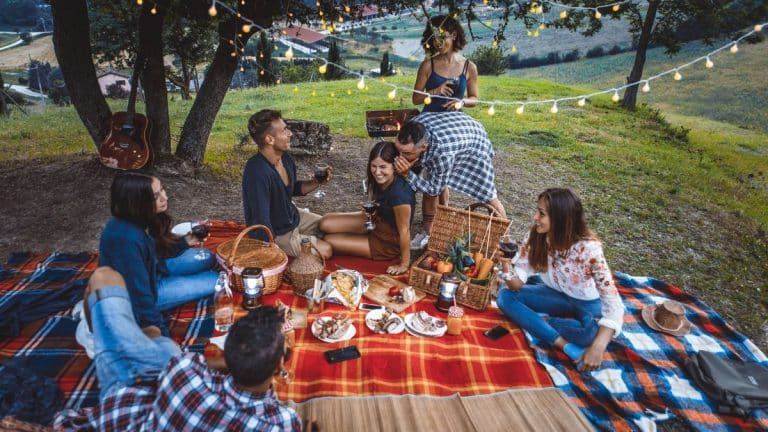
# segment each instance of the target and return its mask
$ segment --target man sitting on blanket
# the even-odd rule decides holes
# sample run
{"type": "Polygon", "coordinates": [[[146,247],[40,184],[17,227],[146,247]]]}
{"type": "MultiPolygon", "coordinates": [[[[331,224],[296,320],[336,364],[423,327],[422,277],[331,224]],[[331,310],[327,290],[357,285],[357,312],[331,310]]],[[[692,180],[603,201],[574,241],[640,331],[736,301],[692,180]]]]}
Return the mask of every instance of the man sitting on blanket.
{"type": "Polygon", "coordinates": [[[96,430],[202,431],[219,430],[302,430],[301,420],[294,410],[281,404],[271,388],[273,377],[282,371],[285,354],[282,328],[284,316],[274,308],[264,307],[257,309],[233,325],[225,343],[224,356],[230,375],[212,371],[201,354],[182,353],[173,340],[161,335],[158,327],[139,328],[134,319],[128,293],[121,275],[108,267],[101,267],[94,272],[85,293],[86,318],[93,329],[96,371],[101,390],[99,406],[79,410],[65,410],[57,414],[54,421],[55,429],[77,430],[81,429],[96,430]]]}

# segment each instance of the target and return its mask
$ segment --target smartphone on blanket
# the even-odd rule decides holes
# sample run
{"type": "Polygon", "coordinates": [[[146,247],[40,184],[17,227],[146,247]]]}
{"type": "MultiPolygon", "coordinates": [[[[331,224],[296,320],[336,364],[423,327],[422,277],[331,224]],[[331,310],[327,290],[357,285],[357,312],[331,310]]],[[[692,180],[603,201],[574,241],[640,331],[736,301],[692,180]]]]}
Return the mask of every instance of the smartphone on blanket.
{"type": "Polygon", "coordinates": [[[356,346],[348,346],[348,347],[332,350],[326,351],[324,355],[329,364],[335,363],[347,360],[355,359],[360,357],[361,355],[359,351],[356,346]]]}
{"type": "Polygon", "coordinates": [[[509,334],[509,330],[504,327],[499,325],[493,328],[486,330],[483,334],[487,337],[493,340],[497,340],[506,335],[509,334]]]}

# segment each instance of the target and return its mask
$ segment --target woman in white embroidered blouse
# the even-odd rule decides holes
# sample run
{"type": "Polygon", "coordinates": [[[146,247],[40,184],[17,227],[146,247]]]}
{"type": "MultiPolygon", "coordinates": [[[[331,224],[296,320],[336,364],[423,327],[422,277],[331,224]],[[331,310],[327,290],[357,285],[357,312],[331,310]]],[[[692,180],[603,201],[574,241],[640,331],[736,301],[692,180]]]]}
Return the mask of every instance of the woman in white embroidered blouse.
{"type": "Polygon", "coordinates": [[[603,354],[611,338],[619,334],[622,328],[624,308],[603,253],[600,241],[587,225],[580,199],[569,189],[552,188],[539,195],[534,223],[522,247],[516,266],[521,272],[539,273],[543,282],[527,283],[515,275],[505,280],[507,286],[499,292],[497,304],[507,317],[536,337],[565,352],[578,366],[580,371],[590,371],[599,368],[603,354]]]}

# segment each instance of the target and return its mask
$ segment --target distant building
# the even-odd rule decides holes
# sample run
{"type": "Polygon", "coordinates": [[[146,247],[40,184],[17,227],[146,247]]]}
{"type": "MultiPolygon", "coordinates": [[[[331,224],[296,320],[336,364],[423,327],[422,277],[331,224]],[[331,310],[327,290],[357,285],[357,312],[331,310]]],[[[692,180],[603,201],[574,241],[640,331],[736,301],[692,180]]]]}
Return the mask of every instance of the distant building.
{"type": "Polygon", "coordinates": [[[130,76],[114,70],[110,69],[98,75],[97,79],[99,84],[99,86],[103,95],[107,95],[107,87],[113,84],[117,83],[123,87],[129,93],[131,89],[130,76]]]}
{"type": "Polygon", "coordinates": [[[306,53],[327,52],[331,43],[328,40],[328,35],[303,27],[295,27],[288,27],[283,29],[282,34],[283,34],[282,39],[286,44],[306,53]]]}

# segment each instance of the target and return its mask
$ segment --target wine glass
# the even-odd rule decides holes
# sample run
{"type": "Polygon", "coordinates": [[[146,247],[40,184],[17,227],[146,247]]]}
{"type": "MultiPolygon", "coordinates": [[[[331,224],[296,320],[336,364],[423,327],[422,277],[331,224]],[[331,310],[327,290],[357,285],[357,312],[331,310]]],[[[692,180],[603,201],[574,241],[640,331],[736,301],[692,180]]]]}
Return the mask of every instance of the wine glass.
{"type": "Polygon", "coordinates": [[[376,211],[379,205],[376,201],[366,201],[363,205],[363,209],[366,216],[366,220],[365,227],[368,232],[372,232],[375,228],[375,224],[372,219],[372,218],[376,211]]]}
{"type": "Polygon", "coordinates": [[[198,252],[194,255],[195,259],[200,260],[204,260],[208,259],[208,255],[205,251],[204,246],[204,242],[210,233],[210,229],[208,225],[208,220],[201,220],[194,223],[191,230],[192,234],[198,239],[199,243],[199,248],[198,252]]]}
{"type": "MultiPolygon", "coordinates": [[[[329,165],[325,163],[319,163],[315,165],[314,173],[314,177],[321,185],[327,181],[329,174],[329,165]]],[[[314,193],[314,197],[320,198],[325,196],[325,192],[319,189],[314,193]]]]}
{"type": "Polygon", "coordinates": [[[499,239],[499,248],[502,254],[499,260],[502,265],[502,279],[509,279],[514,276],[510,268],[510,264],[512,260],[517,254],[519,250],[519,245],[512,235],[506,234],[499,239]]]}

